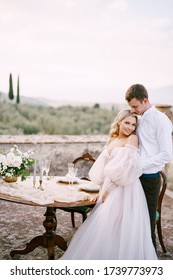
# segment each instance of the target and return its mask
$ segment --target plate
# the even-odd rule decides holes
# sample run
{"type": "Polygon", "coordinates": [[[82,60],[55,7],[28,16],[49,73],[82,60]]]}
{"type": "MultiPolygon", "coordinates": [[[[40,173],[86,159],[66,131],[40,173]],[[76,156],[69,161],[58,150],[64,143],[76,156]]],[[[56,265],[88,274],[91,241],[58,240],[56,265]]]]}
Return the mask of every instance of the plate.
{"type": "Polygon", "coordinates": [[[82,185],[83,186],[79,189],[89,192],[99,192],[100,188],[99,186],[91,183],[92,184],[88,184],[82,185]]]}
{"type": "MultiPolygon", "coordinates": [[[[63,177],[59,177],[57,181],[57,183],[63,183],[67,184],[71,183],[71,180],[68,180],[70,179],[65,176],[61,176],[63,177]]],[[[73,181],[73,184],[79,183],[79,178],[75,178],[73,181]]]]}

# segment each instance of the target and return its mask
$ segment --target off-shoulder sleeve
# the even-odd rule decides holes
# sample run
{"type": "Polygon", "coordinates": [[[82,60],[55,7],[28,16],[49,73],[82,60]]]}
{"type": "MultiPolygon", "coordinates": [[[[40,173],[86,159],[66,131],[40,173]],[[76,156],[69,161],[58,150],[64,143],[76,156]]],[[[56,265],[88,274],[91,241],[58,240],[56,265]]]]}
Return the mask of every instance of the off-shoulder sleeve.
{"type": "Polygon", "coordinates": [[[141,159],[139,155],[138,149],[132,145],[128,144],[124,147],[122,147],[116,150],[116,152],[114,156],[105,167],[104,171],[104,175],[106,180],[111,182],[111,184],[113,183],[117,186],[124,186],[124,187],[134,182],[134,180],[140,177],[142,173],[142,166],[141,159]]]}
{"type": "Polygon", "coordinates": [[[105,166],[109,159],[109,157],[106,147],[99,156],[92,166],[89,172],[89,177],[91,181],[98,185],[102,185],[104,180],[104,170],[105,166]]]}

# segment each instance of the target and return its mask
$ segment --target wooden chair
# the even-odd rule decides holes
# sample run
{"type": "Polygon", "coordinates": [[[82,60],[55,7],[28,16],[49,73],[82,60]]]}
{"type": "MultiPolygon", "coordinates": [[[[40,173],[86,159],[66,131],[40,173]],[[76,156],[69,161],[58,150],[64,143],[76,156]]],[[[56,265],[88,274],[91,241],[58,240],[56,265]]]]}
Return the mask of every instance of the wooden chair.
{"type": "Polygon", "coordinates": [[[88,173],[92,165],[95,161],[96,160],[91,154],[87,152],[88,153],[86,153],[79,157],[74,160],[73,162],[77,168],[80,164],[79,172],[82,172],[80,173],[82,174],[78,173],[80,178],[86,180],[90,180],[88,176],[88,173]],[[89,163],[91,164],[88,164],[89,163]]]}
{"type": "MultiPolygon", "coordinates": [[[[80,213],[82,216],[82,222],[86,221],[87,215],[91,210],[93,207],[92,205],[91,207],[85,206],[74,206],[76,207],[71,207],[67,208],[65,207],[61,208],[57,208],[71,213],[71,216],[72,226],[75,227],[75,212],[78,213],[80,213]]],[[[73,162],[76,165],[78,165],[80,161],[81,162],[84,164],[82,164],[83,166],[81,167],[86,167],[86,163],[89,162],[93,164],[94,163],[96,159],[89,153],[88,152],[76,158],[73,162]]],[[[82,173],[81,177],[79,174],[79,177],[80,179],[89,180],[88,173],[88,172],[90,168],[88,168],[87,171],[85,170],[86,173],[82,173]]],[[[80,168],[79,169],[80,171],[80,168]]]]}
{"type": "Polygon", "coordinates": [[[162,183],[161,188],[159,196],[157,209],[156,216],[156,222],[158,237],[160,244],[164,253],[166,253],[167,252],[163,241],[162,231],[161,224],[161,214],[162,206],[162,202],[167,186],[167,178],[164,172],[162,171],[160,172],[162,183]]]}

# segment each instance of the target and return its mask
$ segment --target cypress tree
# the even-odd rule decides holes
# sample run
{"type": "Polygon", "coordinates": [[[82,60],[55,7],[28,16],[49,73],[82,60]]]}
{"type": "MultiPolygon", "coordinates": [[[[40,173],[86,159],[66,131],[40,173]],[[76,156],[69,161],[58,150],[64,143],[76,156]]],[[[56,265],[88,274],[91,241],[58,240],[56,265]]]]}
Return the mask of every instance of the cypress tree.
{"type": "Polygon", "coordinates": [[[20,93],[19,86],[19,77],[18,75],[17,86],[17,92],[16,103],[19,104],[20,102],[20,95],[19,91],[20,93]]]}
{"type": "Polygon", "coordinates": [[[13,86],[12,78],[12,74],[10,72],[9,83],[9,94],[8,92],[9,99],[13,100],[14,99],[13,86]]]}

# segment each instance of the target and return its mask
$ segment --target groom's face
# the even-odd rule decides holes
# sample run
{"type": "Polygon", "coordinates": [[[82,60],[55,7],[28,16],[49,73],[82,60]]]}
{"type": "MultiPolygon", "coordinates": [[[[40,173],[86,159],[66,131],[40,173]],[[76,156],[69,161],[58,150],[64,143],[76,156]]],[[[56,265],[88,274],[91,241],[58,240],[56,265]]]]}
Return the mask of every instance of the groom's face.
{"type": "Polygon", "coordinates": [[[128,102],[128,103],[131,108],[131,110],[132,112],[137,114],[138,115],[142,115],[147,109],[148,100],[145,98],[144,100],[140,101],[135,98],[132,99],[132,100],[128,102]]]}

